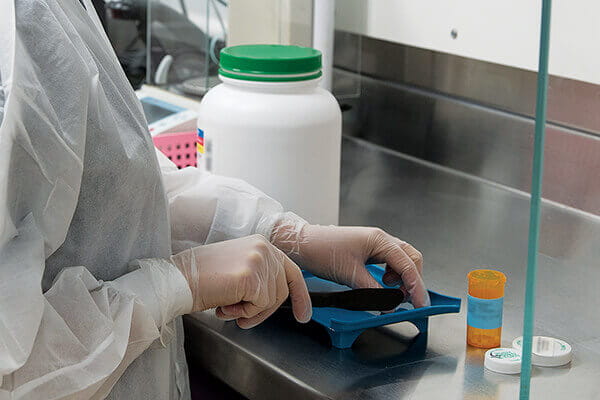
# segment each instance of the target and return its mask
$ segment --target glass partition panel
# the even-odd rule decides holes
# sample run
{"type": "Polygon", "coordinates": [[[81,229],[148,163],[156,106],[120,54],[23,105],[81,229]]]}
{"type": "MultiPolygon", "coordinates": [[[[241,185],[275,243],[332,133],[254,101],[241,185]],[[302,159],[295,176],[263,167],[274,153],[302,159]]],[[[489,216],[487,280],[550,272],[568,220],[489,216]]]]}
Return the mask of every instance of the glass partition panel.
{"type": "Polygon", "coordinates": [[[190,95],[202,95],[211,87],[217,83],[218,57],[220,49],[224,47],[227,39],[227,3],[223,0],[149,0],[147,11],[147,35],[146,82],[157,86],[161,86],[190,95]]]}

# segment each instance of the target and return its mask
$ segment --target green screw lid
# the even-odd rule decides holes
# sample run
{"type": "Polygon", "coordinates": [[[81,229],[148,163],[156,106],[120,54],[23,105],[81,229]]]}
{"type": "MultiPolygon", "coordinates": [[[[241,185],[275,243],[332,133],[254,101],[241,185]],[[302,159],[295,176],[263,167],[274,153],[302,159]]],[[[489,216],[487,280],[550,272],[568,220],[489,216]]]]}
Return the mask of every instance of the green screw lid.
{"type": "Polygon", "coordinates": [[[220,54],[220,65],[219,74],[228,78],[253,81],[279,82],[308,80],[320,77],[322,64],[321,57],[321,52],[315,49],[306,47],[286,45],[242,45],[223,48],[220,54]]]}

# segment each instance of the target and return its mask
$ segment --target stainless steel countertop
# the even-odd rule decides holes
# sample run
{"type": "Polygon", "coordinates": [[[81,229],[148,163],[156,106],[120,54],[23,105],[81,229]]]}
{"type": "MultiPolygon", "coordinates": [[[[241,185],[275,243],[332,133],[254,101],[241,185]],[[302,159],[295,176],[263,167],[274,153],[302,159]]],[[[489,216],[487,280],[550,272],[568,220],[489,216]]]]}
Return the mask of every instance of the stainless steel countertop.
{"type": "MultiPolygon", "coordinates": [[[[300,325],[291,320],[289,314],[279,313],[257,328],[246,331],[216,319],[209,311],[186,317],[187,346],[195,361],[250,399],[360,398],[365,399],[431,398],[466,399],[514,399],[518,397],[519,377],[492,373],[483,369],[483,350],[467,347],[465,343],[466,291],[466,273],[475,267],[490,266],[503,270],[508,279],[504,308],[503,344],[508,346],[514,337],[521,336],[526,262],[529,201],[525,194],[400,155],[355,139],[343,138],[341,224],[379,226],[413,244],[424,253],[426,283],[430,289],[464,299],[461,313],[431,317],[428,335],[415,336],[416,330],[409,322],[368,330],[357,341],[352,349],[342,350],[330,348],[326,331],[314,323],[300,325]]],[[[557,368],[533,368],[531,399],[600,399],[600,218],[546,202],[543,209],[535,334],[554,336],[567,340],[574,347],[574,361],[569,365],[557,368]]]]}

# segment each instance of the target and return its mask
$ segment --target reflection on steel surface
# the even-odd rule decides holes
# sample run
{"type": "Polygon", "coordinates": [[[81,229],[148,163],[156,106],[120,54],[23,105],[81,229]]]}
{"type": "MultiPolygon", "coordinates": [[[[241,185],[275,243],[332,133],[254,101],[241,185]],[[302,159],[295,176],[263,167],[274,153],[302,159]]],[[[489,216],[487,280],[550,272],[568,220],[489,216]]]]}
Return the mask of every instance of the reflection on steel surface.
{"type": "MultiPolygon", "coordinates": [[[[531,164],[534,120],[408,86],[389,83],[362,76],[361,81],[361,92],[360,97],[342,100],[351,108],[344,113],[344,134],[361,138],[397,151],[527,192],[531,181],[531,164]]],[[[584,134],[565,128],[550,124],[547,129],[544,184],[544,198],[600,216],[600,137],[584,134]]],[[[349,82],[348,74],[338,71],[336,77],[337,82],[349,82]]]]}
{"type": "MultiPolygon", "coordinates": [[[[344,113],[344,132],[413,156],[527,192],[531,181],[531,165],[534,119],[536,73],[528,71],[360,36],[339,31],[336,35],[336,65],[346,70],[337,70],[334,82],[334,92],[342,94],[340,100],[348,111],[344,113]],[[357,70],[363,75],[348,73],[357,70]]],[[[600,216],[600,111],[600,86],[552,76],[549,89],[548,117],[553,122],[547,128],[544,186],[544,198],[600,216]]]]}

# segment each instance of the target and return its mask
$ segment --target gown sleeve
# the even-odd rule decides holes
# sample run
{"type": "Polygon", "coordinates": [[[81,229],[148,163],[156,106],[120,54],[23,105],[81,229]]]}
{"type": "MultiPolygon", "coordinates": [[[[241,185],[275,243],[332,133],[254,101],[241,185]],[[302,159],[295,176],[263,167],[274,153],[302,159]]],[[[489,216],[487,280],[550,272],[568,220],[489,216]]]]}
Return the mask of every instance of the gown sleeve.
{"type": "Polygon", "coordinates": [[[270,238],[274,226],[286,215],[281,204],[249,184],[241,180],[217,175],[198,169],[189,167],[180,170],[163,154],[157,150],[157,155],[168,200],[172,234],[172,245],[174,252],[200,245],[257,234],[270,238]]]}

